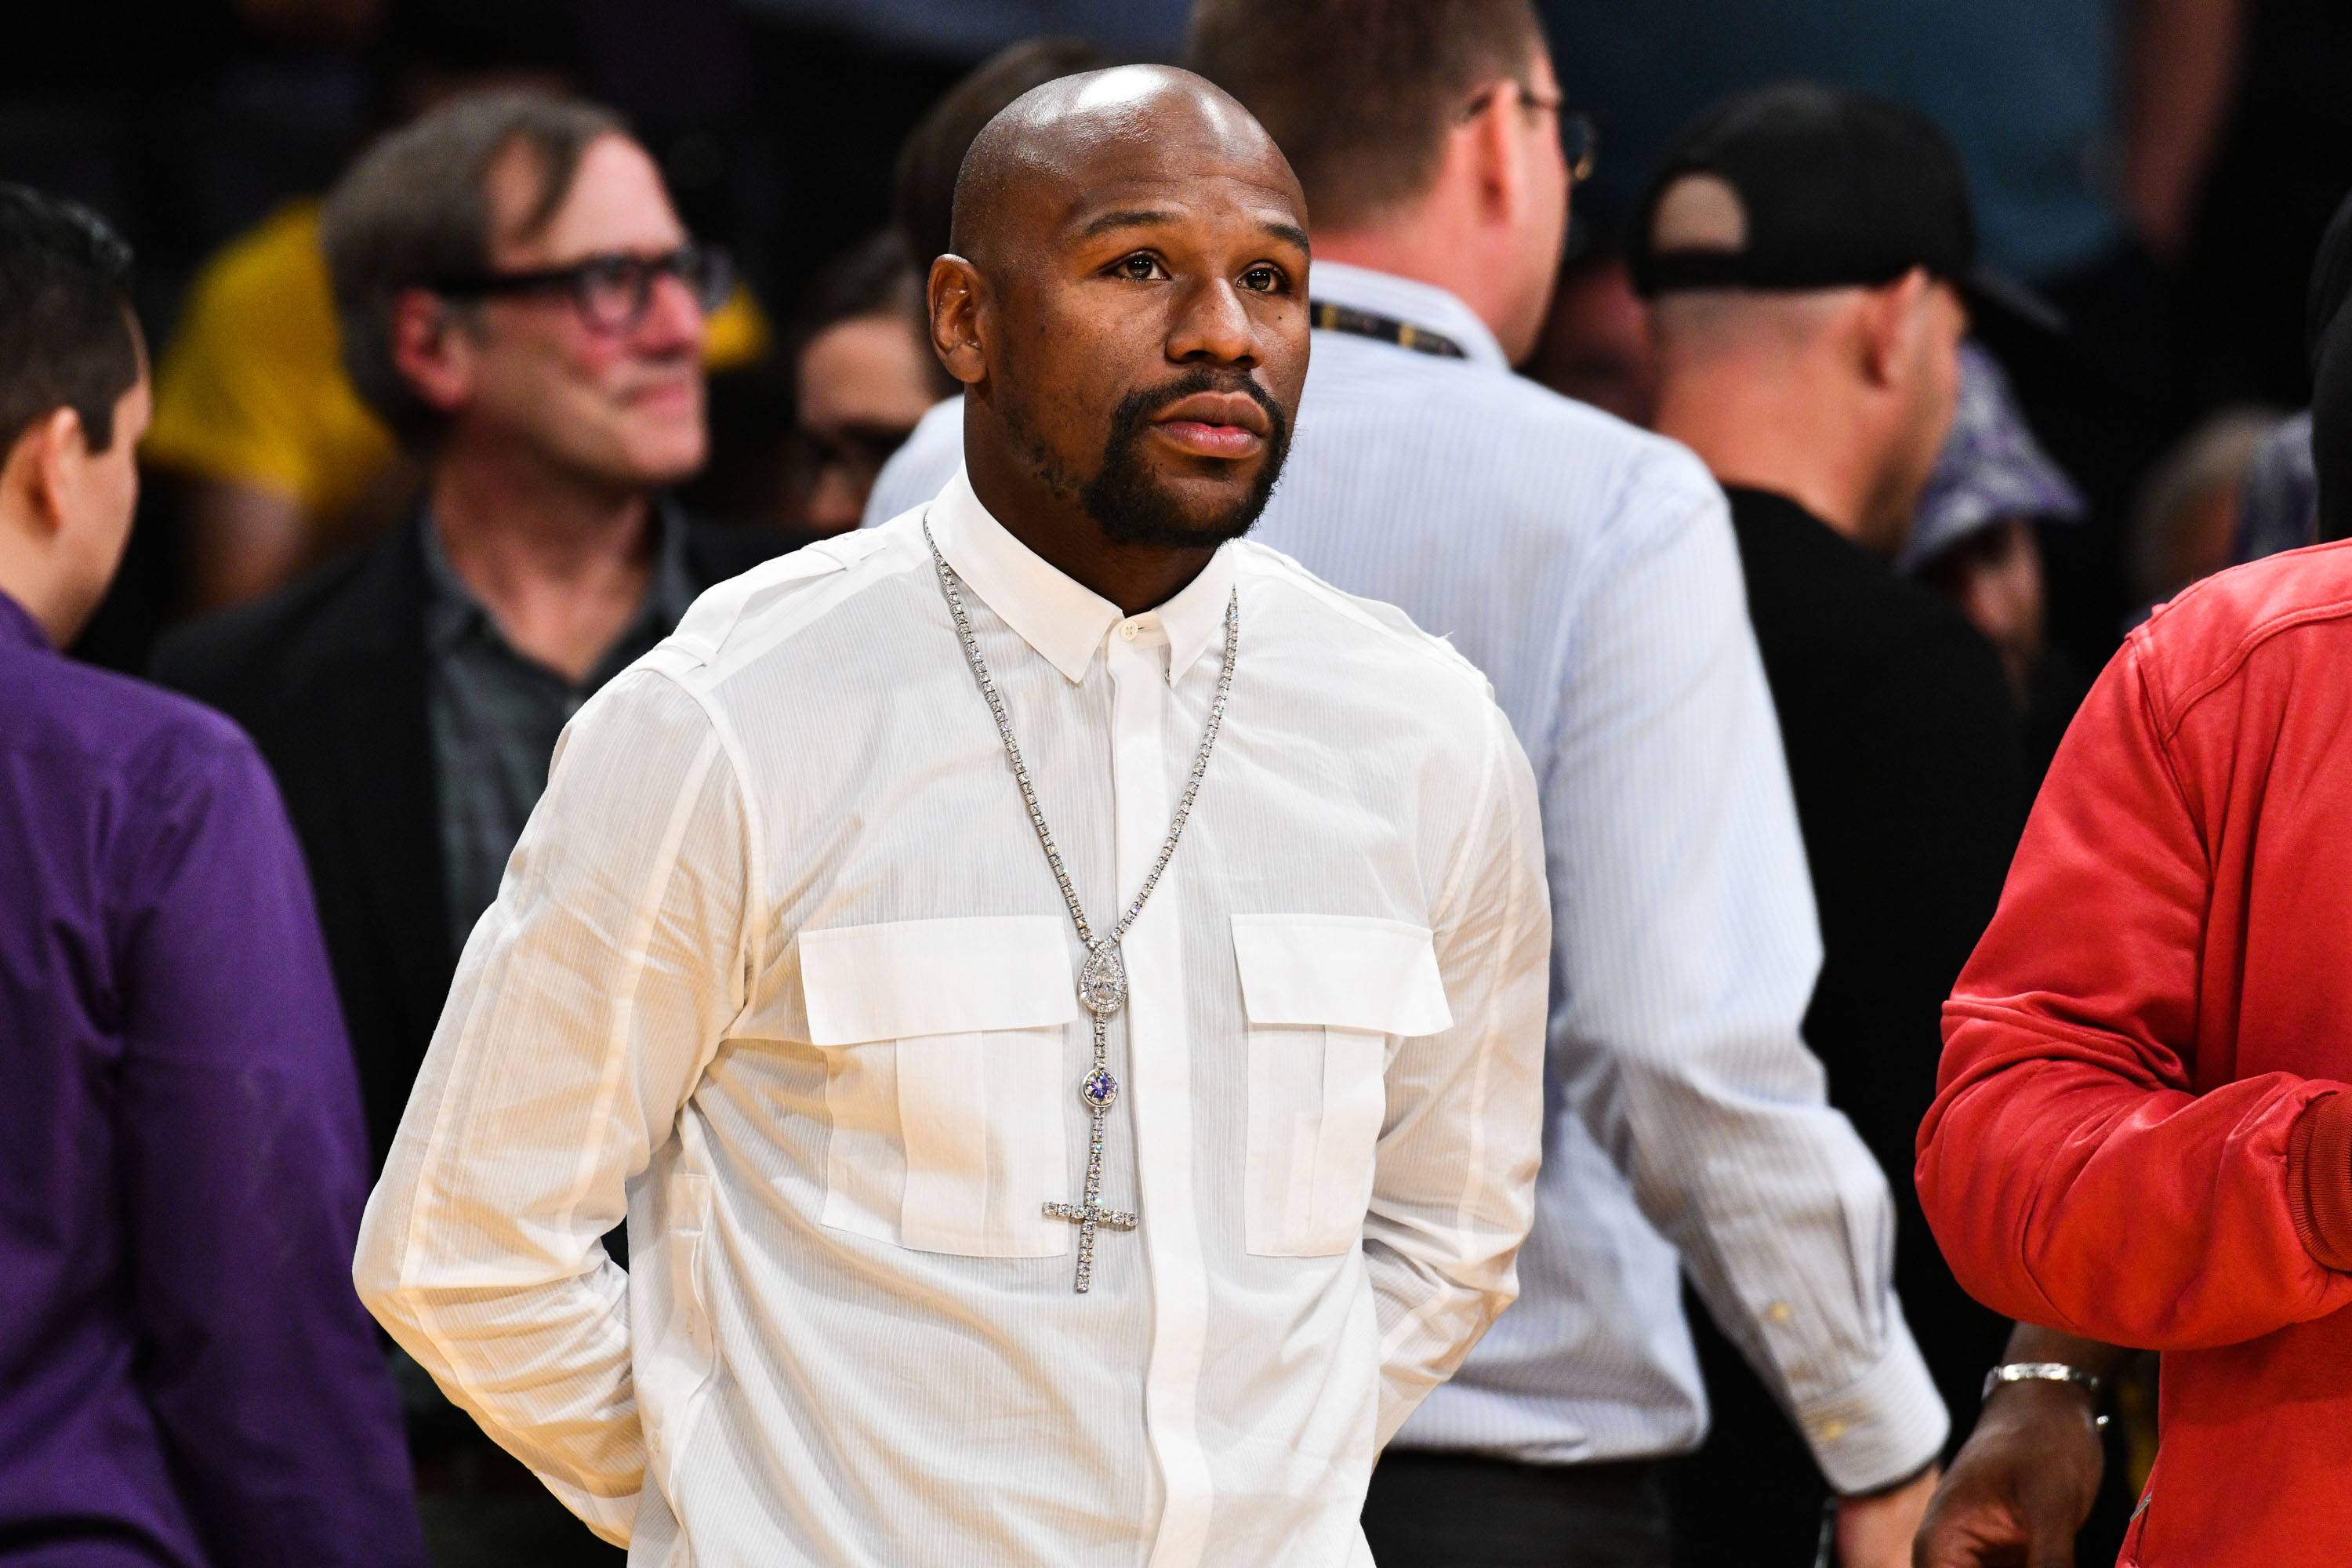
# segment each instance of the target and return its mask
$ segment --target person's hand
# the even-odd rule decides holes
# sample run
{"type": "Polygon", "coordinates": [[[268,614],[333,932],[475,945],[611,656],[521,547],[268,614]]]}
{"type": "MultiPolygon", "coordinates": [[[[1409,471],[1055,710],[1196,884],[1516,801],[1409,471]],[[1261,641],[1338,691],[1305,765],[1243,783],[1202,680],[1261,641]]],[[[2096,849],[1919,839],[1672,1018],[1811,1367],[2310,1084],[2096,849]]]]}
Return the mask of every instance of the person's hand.
{"type": "Polygon", "coordinates": [[[2074,1541],[2094,1503],[2103,1474],[2104,1452],[2090,1402],[2080,1389],[2062,1384],[2024,1382],[1996,1390],[1929,1506],[1911,1559],[1915,1568],[2074,1568],[2074,1541]]]}
{"type": "Polygon", "coordinates": [[[1839,1568],[1909,1568],[1913,1541],[1938,1482],[1939,1471],[1932,1467],[1912,1480],[1887,1492],[1859,1499],[1840,1499],[1836,1505],[1836,1551],[1839,1568]]]}

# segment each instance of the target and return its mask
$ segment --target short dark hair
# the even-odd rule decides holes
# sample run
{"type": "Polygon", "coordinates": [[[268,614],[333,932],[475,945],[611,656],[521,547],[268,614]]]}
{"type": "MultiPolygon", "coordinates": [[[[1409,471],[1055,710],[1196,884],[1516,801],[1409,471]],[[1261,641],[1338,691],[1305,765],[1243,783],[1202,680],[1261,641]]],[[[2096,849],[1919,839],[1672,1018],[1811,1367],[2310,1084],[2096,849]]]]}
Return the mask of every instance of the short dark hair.
{"type": "Polygon", "coordinates": [[[131,299],[131,250],[101,219],[78,205],[16,184],[0,184],[0,443],[10,448],[26,430],[61,407],[75,411],[90,449],[102,452],[113,444],[115,403],[141,378],[142,363],[131,299]]]}
{"type": "Polygon", "coordinates": [[[802,342],[843,321],[898,313],[922,315],[925,276],[917,271],[896,228],[880,230],[828,260],[818,271],[806,290],[792,337],[802,342]]]}
{"type": "Polygon", "coordinates": [[[898,153],[894,183],[894,221],[917,273],[927,277],[932,260],[950,250],[954,193],[964,157],[982,129],[1007,106],[1034,89],[1062,77],[1104,68],[1118,62],[1094,45],[1071,37],[1040,37],[1011,46],[982,63],[936,102],[908,135],[898,153]]]}
{"type": "Polygon", "coordinates": [[[1287,158],[1303,187],[1314,225],[1344,229],[1371,222],[1424,193],[1434,179],[1452,118],[1485,82],[1522,76],[1545,43],[1542,28],[1529,0],[1197,0],[1191,25],[1188,64],[1234,97],[1258,119],[1287,158]]]}
{"type": "Polygon", "coordinates": [[[929,352],[926,291],[927,274],[916,268],[896,227],[881,230],[828,261],[811,282],[790,336],[785,368],[790,373],[812,341],[842,322],[875,318],[901,320],[924,345],[924,358],[933,370],[936,391],[942,398],[961,389],[929,352]]]}
{"type": "Polygon", "coordinates": [[[619,115],[594,104],[535,91],[500,90],[457,98],[371,145],[326,199],[320,235],[332,283],[345,367],[363,400],[412,447],[429,440],[438,430],[440,418],[415,393],[394,363],[390,326],[394,304],[401,292],[488,268],[494,237],[486,184],[494,166],[513,149],[525,149],[535,162],[539,188],[516,237],[526,237],[550,222],[567,198],[586,148],[604,136],[628,133],[619,115]]]}

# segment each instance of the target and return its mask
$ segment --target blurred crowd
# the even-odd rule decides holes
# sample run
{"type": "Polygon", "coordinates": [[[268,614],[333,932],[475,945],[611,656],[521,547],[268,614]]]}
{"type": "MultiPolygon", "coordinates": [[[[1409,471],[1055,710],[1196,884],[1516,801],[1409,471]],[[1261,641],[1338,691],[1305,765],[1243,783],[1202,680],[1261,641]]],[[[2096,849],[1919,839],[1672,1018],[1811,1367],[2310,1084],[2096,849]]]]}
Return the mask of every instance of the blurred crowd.
{"type": "MultiPolygon", "coordinates": [[[[136,453],[139,507],[119,572],[68,574],[43,628],[88,665],[153,678],[233,717],[266,759],[300,847],[201,882],[268,929],[318,923],[274,981],[349,1030],[362,1122],[281,1118],[292,1184],[306,1139],[381,1165],[468,932],[492,901],[567,719],[718,581],[936,490],[917,428],[956,391],[929,346],[925,276],[948,242],[957,171],[980,127],[1025,89],[1073,71],[1247,47],[1187,38],[1188,5],[1016,0],[94,0],[42,13],[0,68],[0,179],[86,206],[129,243],[142,405],[92,447],[136,453]],[[308,877],[290,903],[226,888],[308,877]]],[[[2318,0],[1541,0],[1572,195],[1537,257],[1517,374],[1690,448],[1729,492],[1749,604],[1784,738],[1828,955],[1806,1031],[1843,1110],[1896,1190],[1895,1279],[1959,1439],[2008,1330],[1953,1285],[1911,1193],[1912,1139],[1935,1089],[1934,1011],[1990,915],[2027,807],[2096,670],[2149,609],[2217,571],[2317,537],[2305,283],[2352,175],[2352,8],[2318,0]],[[1660,190],[1661,169],[1739,167],[1709,106],[1770,83],[1814,82],[1939,132],[1974,215],[1965,317],[1954,297],[1949,385],[1916,365],[1933,300],[1881,300],[1886,317],[1724,309],[1659,260],[1721,216],[1660,190]],[[1889,1009],[1923,1030],[1909,1058],[1876,1049],[1889,1009]]],[[[1692,1312],[1716,1434],[1677,1484],[1678,1549],[1690,1563],[1807,1562],[1828,1487],[1746,1342],[1692,1312]]],[[[441,1564],[614,1561],[403,1357],[394,1364],[431,1558],[441,1564]]],[[[2128,1365],[2095,1531],[2111,1552],[2152,1445],[2147,1372],[2128,1365]]],[[[215,1562],[251,1519],[162,1520],[137,1503],[162,1563],[215,1562]]],[[[1247,84],[1226,79],[1299,163],[1325,254],[1317,174],[1247,84]]],[[[183,1340],[229,1332],[184,1300],[169,1325],[183,1340]]],[[[0,1454],[0,1563],[86,1560],[14,1555],[0,1454]]],[[[314,1345],[320,1403],[352,1368],[314,1345]]],[[[248,1028],[225,997],[184,1004],[248,1028]]]]}

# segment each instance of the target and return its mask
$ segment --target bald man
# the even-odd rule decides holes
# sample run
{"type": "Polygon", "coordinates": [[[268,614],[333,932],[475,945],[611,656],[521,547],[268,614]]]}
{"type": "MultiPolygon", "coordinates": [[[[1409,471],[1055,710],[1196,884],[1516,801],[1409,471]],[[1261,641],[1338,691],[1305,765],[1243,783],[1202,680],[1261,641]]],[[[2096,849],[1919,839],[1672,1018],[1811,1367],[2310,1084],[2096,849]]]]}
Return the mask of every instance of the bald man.
{"type": "Polygon", "coordinates": [[[1246,111],[1185,72],[1134,68],[1063,79],[1014,102],[975,143],[928,292],[934,347],[967,395],[964,468],[930,504],[884,528],[822,543],[722,586],[574,720],[496,904],[474,935],[364,1229],[356,1278],[394,1336],[591,1525],[647,1564],[1369,1564],[1357,1520],[1376,1452],[1511,1299],[1538,1153],[1549,924],[1531,773],[1481,678],[1442,643],[1244,540],[1278,475],[1307,358],[1306,216],[1291,170],[1246,111]],[[632,1264],[623,1274],[597,1239],[625,1218],[632,1264]]]}

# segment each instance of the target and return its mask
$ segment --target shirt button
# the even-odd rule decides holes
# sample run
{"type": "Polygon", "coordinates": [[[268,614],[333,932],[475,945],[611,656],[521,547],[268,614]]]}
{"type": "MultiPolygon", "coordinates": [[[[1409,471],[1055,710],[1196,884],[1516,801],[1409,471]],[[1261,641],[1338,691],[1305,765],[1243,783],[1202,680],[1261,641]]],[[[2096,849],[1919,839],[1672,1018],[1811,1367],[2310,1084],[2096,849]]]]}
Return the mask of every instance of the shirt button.
{"type": "Polygon", "coordinates": [[[1770,1321],[1777,1325],[1786,1325],[1793,1319],[1793,1310],[1790,1304],[1785,1301],[1778,1301],[1771,1304],[1768,1310],[1767,1315],[1770,1321]]]}
{"type": "Polygon", "coordinates": [[[1844,1436],[1848,1430],[1847,1424],[1839,1419],[1832,1418],[1822,1423],[1818,1432],[1822,1440],[1827,1442],[1834,1442],[1844,1436]]]}
{"type": "Polygon", "coordinates": [[[1123,641],[1132,642],[1136,637],[1138,629],[1136,625],[1132,622],[1122,624],[1119,634],[1123,641]]]}

